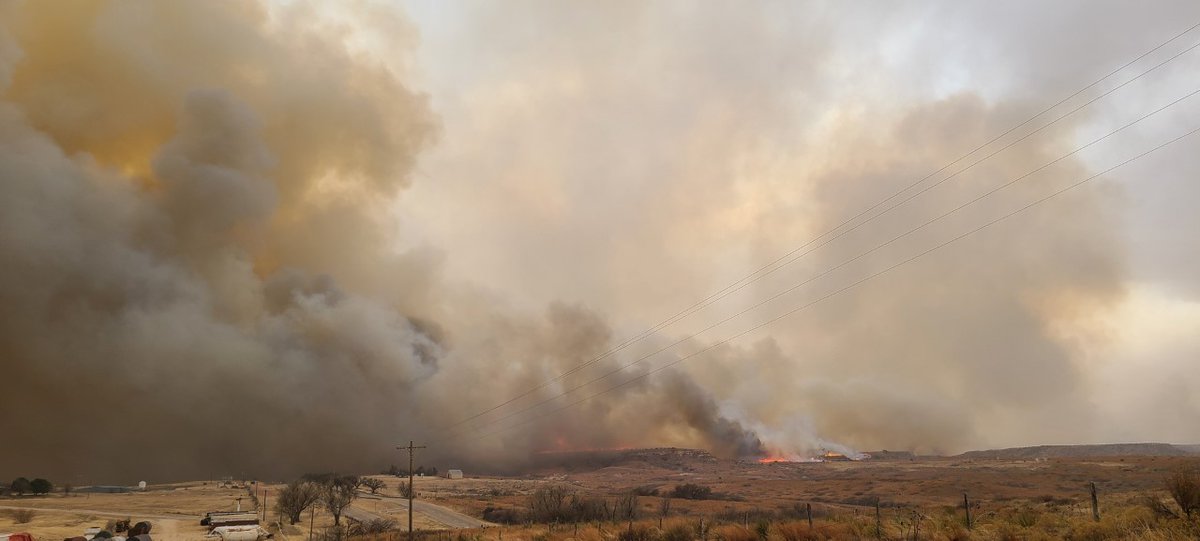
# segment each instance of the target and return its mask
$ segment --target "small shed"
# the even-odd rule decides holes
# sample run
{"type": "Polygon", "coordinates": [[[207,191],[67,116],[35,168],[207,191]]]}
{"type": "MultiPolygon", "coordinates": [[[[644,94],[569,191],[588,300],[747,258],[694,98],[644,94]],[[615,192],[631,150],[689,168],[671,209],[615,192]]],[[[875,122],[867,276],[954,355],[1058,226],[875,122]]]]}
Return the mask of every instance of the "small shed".
{"type": "Polygon", "coordinates": [[[449,469],[447,472],[447,479],[462,479],[464,476],[462,470],[456,469],[449,469]]]}

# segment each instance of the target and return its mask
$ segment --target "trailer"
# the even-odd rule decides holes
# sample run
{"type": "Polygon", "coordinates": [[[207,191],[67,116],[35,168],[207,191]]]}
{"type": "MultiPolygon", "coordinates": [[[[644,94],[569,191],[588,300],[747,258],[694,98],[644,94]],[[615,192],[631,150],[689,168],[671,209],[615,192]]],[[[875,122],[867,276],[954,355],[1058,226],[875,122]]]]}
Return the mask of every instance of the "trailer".
{"type": "Polygon", "coordinates": [[[221,526],[214,528],[206,537],[214,540],[225,541],[257,541],[273,538],[273,535],[257,525],[249,526],[221,526]]]}
{"type": "Polygon", "coordinates": [[[204,526],[208,526],[210,530],[217,527],[224,526],[257,526],[259,522],[257,511],[234,511],[230,512],[209,512],[200,520],[200,524],[204,526]]]}

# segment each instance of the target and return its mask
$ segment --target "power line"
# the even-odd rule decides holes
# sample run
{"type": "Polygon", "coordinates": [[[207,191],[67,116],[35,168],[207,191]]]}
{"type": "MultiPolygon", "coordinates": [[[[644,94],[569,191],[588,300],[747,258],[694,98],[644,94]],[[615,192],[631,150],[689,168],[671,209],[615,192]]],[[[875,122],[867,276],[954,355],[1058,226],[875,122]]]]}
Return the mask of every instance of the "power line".
{"type": "MultiPolygon", "coordinates": [[[[571,403],[506,427],[471,438],[471,441],[484,438],[514,429],[531,423],[640,380],[694,357],[698,356],[801,311],[871,280],[994,225],[1113,171],[1190,136],[1200,132],[1200,126],[1095,174],[1067,186],[975,228],[925,250],[916,255],[860,279],[852,283],[717,342],[688,355],[571,403]]],[[[1190,95],[1200,93],[1197,89],[1190,95]]]]}
{"type": "Polygon", "coordinates": [[[873,247],[859,254],[789,287],[757,303],[700,330],[677,340],[657,350],[628,363],[615,368],[597,377],[524,408],[495,419],[486,424],[493,424],[537,408],[591,384],[600,381],[698,336],[794,291],[842,268],[960,211],[1104,140],[1199,93],[1200,89],[1196,89],[1103,135],[1024,174],[1014,178],[977,196],[938,216],[930,219],[911,229],[873,247]]]}
{"type": "Polygon", "coordinates": [[[769,275],[798,260],[809,253],[851,232],[965,171],[1054,124],[1072,114],[1200,46],[1199,42],[1068,112],[1017,139],[979,160],[846,230],[839,232],[831,238],[807,250],[813,244],[873,211],[986,147],[1028,124],[1039,117],[1076,97],[1109,78],[1199,27],[1198,22],[1098,79],[950,162],[803,244],[648,329],[630,338],[602,353],[514,397],[446,426],[442,431],[448,431],[511,404],[568,376],[611,356],[669,326],[769,275]]]}

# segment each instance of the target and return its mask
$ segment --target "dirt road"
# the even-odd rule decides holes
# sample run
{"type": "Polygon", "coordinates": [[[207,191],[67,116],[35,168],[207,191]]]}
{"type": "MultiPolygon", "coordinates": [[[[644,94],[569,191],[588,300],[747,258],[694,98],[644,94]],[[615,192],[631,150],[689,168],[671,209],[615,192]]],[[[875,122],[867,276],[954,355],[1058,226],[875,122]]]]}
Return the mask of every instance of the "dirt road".
{"type": "Polygon", "coordinates": [[[200,517],[189,515],[174,514],[170,515],[164,514],[151,514],[122,512],[104,511],[89,509],[43,507],[17,506],[0,505],[0,509],[7,510],[32,510],[40,512],[74,514],[80,514],[119,518],[128,518],[154,520],[187,521],[198,521],[200,517]]]}
{"type": "MultiPolygon", "coordinates": [[[[415,499],[413,508],[414,513],[421,514],[433,521],[452,529],[476,528],[494,526],[493,524],[439,505],[415,499]]],[[[385,503],[405,513],[408,508],[408,500],[403,498],[380,495],[374,497],[385,503]]]]}

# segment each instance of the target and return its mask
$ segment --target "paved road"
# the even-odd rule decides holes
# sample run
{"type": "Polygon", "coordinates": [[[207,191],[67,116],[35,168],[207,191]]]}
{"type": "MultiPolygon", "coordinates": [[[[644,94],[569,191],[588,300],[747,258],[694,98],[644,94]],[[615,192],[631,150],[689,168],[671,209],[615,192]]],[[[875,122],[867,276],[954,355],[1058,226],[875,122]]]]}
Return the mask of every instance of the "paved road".
{"type": "MultiPolygon", "coordinates": [[[[414,500],[414,512],[422,514],[432,520],[452,529],[475,528],[495,526],[493,524],[439,505],[419,500],[414,500]]],[[[391,496],[377,495],[379,499],[396,506],[403,510],[408,510],[408,499],[391,496]]]]}
{"type": "Polygon", "coordinates": [[[0,509],[23,510],[34,510],[39,512],[43,512],[77,514],[83,514],[121,518],[133,518],[135,522],[139,519],[172,520],[194,520],[198,523],[200,517],[191,515],[184,515],[180,514],[172,515],[165,515],[104,511],[87,509],[65,508],[52,508],[0,505],[0,509]]]}

